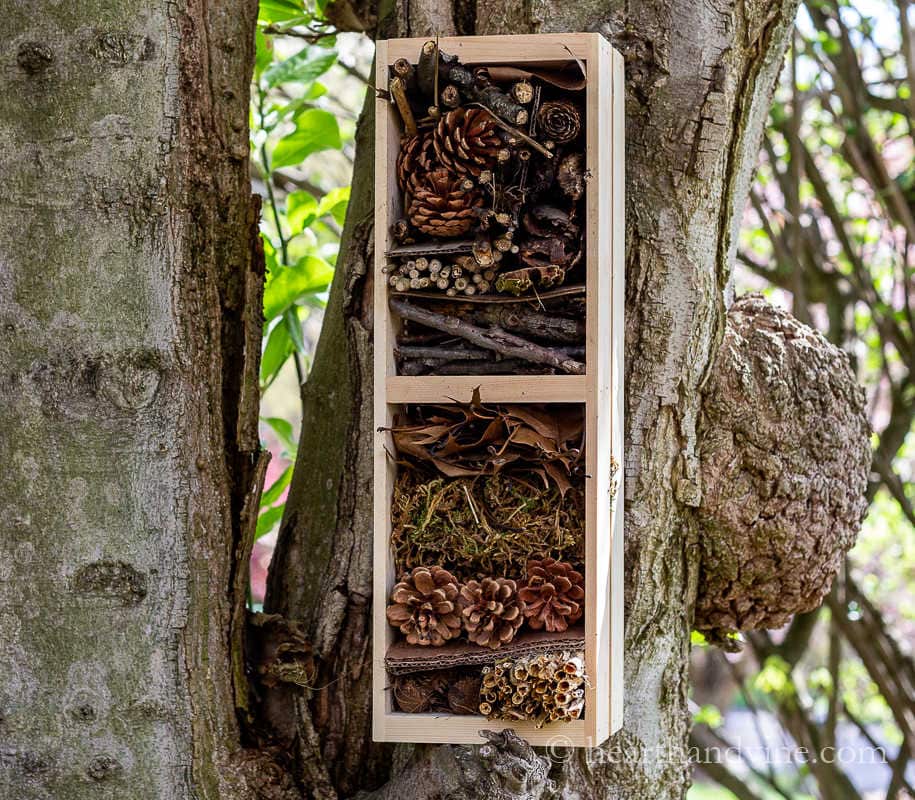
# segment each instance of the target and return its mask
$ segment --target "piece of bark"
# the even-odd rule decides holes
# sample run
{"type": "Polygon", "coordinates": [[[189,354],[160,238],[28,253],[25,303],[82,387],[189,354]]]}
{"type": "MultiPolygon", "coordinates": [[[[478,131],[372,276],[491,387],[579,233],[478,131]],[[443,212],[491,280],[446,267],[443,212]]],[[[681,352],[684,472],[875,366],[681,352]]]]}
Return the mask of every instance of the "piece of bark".
{"type": "Polygon", "coordinates": [[[442,362],[432,365],[416,361],[405,361],[400,365],[399,374],[404,375],[484,375],[527,374],[555,374],[555,369],[519,359],[503,359],[499,360],[458,361],[442,362]]]}
{"type": "Polygon", "coordinates": [[[393,258],[408,258],[412,256],[445,255],[468,253],[473,252],[474,240],[461,239],[452,241],[440,241],[404,244],[385,251],[385,256],[393,258]]]}
{"type": "Polygon", "coordinates": [[[403,318],[461,337],[478,346],[499,352],[504,355],[550,366],[569,374],[584,374],[586,368],[583,363],[567,357],[564,353],[541,346],[497,328],[485,329],[469,324],[457,318],[435,313],[412,304],[398,297],[391,297],[389,303],[392,310],[403,318]]]}
{"type": "Polygon", "coordinates": [[[419,359],[420,358],[430,358],[446,360],[474,360],[486,357],[490,351],[478,348],[470,348],[463,346],[452,347],[440,346],[406,346],[396,345],[394,349],[394,355],[398,357],[419,359]]]}
{"type": "MultiPolygon", "coordinates": [[[[529,308],[526,304],[516,303],[512,305],[483,305],[457,306],[448,312],[473,324],[486,327],[497,326],[514,333],[563,344],[583,344],[585,340],[585,320],[581,318],[569,318],[557,316],[553,309],[540,311],[529,308]]],[[[442,311],[440,307],[432,306],[433,310],[442,311]]]]}

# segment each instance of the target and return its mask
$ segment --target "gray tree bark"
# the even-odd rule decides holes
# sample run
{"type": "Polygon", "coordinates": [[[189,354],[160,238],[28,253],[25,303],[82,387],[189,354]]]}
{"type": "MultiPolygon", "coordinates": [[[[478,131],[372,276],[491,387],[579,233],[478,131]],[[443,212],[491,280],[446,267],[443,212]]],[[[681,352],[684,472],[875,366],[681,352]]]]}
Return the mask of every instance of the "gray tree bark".
{"type": "Polygon", "coordinates": [[[239,633],[247,575],[236,566],[247,545],[246,509],[257,481],[257,360],[260,348],[262,263],[257,248],[257,204],[250,199],[247,120],[256,2],[135,0],[82,3],[20,1],[5,5],[0,24],[0,172],[4,179],[0,205],[0,433],[2,532],[0,551],[0,795],[12,798],[218,798],[250,796],[260,756],[241,749],[236,705],[245,705],[245,682],[229,641],[239,633]]]}
{"type": "Polygon", "coordinates": [[[395,6],[339,2],[327,10],[337,24],[370,30],[381,36],[599,30],[625,55],[627,67],[627,263],[626,614],[625,725],[606,748],[548,759],[507,741],[480,748],[399,746],[396,750],[370,743],[371,455],[371,265],[373,122],[370,101],[359,124],[353,192],[341,255],[313,371],[305,387],[303,438],[268,588],[268,609],[300,622],[316,649],[317,675],[306,695],[277,693],[265,704],[267,721],[284,744],[298,747],[297,777],[315,796],[336,797],[378,787],[377,796],[403,799],[445,797],[682,798],[687,786],[687,656],[699,565],[696,509],[702,497],[696,448],[700,393],[723,333],[725,300],[738,226],[762,130],[796,8],[796,0],[749,0],[745,2],[601,2],[417,0],[395,6]]]}

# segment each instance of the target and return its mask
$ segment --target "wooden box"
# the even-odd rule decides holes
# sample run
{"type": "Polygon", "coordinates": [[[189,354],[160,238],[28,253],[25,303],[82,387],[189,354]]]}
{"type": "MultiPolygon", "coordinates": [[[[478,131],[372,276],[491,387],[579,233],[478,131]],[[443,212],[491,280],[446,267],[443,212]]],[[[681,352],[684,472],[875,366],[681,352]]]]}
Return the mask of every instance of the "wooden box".
{"type": "MultiPolygon", "coordinates": [[[[393,104],[381,95],[376,103],[374,306],[374,508],[373,667],[373,729],[375,741],[443,743],[480,743],[480,729],[512,728],[534,745],[597,746],[621,726],[623,669],[623,556],[622,469],[623,417],[624,289],[624,60],[598,33],[441,38],[439,47],[469,65],[547,66],[577,62],[586,74],[584,132],[587,185],[585,197],[585,374],[412,376],[397,375],[393,347],[398,321],[389,309],[389,288],[384,272],[387,251],[392,247],[391,223],[403,214],[394,168],[402,134],[402,122],[393,104]],[[396,476],[391,435],[385,430],[403,404],[442,403],[468,399],[476,386],[484,403],[582,403],[585,411],[585,582],[584,655],[588,677],[583,718],[536,727],[530,722],[502,722],[479,716],[396,712],[384,659],[398,632],[388,625],[384,609],[396,579],[390,546],[392,486],[396,476]]],[[[425,39],[384,40],[377,43],[376,86],[387,87],[391,66],[399,57],[414,61],[425,39]]]]}

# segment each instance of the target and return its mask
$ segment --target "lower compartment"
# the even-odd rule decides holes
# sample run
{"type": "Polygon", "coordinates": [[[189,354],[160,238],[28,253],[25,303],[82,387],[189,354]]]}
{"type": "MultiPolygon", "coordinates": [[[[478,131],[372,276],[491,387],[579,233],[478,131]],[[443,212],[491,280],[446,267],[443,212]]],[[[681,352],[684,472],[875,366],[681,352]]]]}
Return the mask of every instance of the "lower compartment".
{"type": "Polygon", "coordinates": [[[382,429],[390,438],[385,449],[387,483],[385,511],[385,599],[383,641],[385,685],[382,707],[386,725],[393,716],[414,720],[423,732],[431,720],[464,718],[479,730],[503,722],[556,733],[586,718],[588,679],[585,658],[585,507],[584,404],[483,404],[476,391],[467,403],[389,406],[389,425],[382,429]]]}

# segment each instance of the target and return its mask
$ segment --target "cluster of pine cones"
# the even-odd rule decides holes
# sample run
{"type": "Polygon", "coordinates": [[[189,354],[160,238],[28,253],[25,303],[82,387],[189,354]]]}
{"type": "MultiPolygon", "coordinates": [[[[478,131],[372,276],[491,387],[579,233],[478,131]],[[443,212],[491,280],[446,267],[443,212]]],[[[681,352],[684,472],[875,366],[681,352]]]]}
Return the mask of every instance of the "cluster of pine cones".
{"type": "Polygon", "coordinates": [[[550,722],[568,721],[580,718],[584,707],[584,691],[586,683],[583,654],[563,652],[531,655],[515,659],[500,660],[492,667],[483,667],[479,711],[490,719],[521,720],[534,720],[539,728],[550,722]]]}
{"type": "Polygon", "coordinates": [[[567,563],[546,557],[529,561],[526,579],[519,589],[517,581],[500,577],[486,577],[461,583],[447,570],[438,566],[416,567],[394,586],[386,612],[389,623],[400,630],[409,644],[438,647],[465,634],[470,642],[495,650],[511,641],[525,622],[531,629],[552,632],[564,631],[583,616],[584,577],[567,563]]]}

